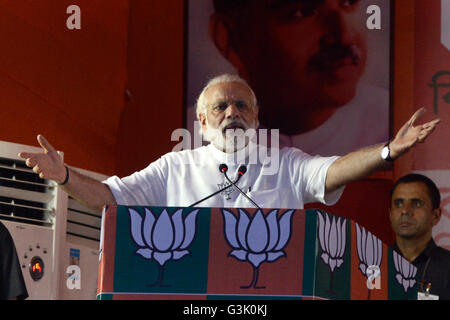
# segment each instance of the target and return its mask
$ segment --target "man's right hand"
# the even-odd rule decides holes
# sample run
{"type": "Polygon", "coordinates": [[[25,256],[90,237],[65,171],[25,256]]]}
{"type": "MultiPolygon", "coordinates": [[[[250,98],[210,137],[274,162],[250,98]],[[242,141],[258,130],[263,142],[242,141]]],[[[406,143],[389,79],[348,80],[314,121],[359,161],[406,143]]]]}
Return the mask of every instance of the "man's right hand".
{"type": "Polygon", "coordinates": [[[44,152],[40,153],[36,153],[22,152],[17,155],[22,158],[26,159],[26,165],[33,168],[33,172],[37,173],[41,179],[48,179],[56,181],[57,183],[61,183],[65,180],[66,176],[66,171],[63,160],[61,158],[54,147],[41,135],[37,135],[37,140],[44,152]]]}

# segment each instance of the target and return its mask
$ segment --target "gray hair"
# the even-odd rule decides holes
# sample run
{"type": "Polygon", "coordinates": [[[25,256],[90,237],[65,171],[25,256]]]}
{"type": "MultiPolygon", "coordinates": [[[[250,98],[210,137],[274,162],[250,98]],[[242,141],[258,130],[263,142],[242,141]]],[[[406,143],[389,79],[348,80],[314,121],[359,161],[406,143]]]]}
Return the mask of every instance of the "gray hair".
{"type": "Polygon", "coordinates": [[[257,100],[255,95],[253,91],[247,82],[238,75],[230,74],[224,74],[217,76],[210,80],[203,89],[197,100],[196,107],[196,115],[199,120],[199,114],[206,112],[207,105],[206,103],[205,94],[208,89],[213,86],[220,83],[224,83],[237,82],[242,84],[246,86],[250,91],[252,96],[251,101],[252,105],[256,108],[258,108],[257,104],[257,100]]]}

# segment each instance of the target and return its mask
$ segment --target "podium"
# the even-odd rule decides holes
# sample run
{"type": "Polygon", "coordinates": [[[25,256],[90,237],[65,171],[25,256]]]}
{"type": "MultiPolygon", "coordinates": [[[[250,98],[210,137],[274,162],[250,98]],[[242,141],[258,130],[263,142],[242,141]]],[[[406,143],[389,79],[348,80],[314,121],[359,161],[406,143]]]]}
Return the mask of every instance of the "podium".
{"type": "Polygon", "coordinates": [[[103,212],[97,299],[101,300],[122,299],[181,299],[186,300],[253,299],[319,299],[356,300],[417,299],[416,268],[395,251],[354,221],[318,210],[211,208],[193,208],[120,206],[106,206],[103,212]]]}

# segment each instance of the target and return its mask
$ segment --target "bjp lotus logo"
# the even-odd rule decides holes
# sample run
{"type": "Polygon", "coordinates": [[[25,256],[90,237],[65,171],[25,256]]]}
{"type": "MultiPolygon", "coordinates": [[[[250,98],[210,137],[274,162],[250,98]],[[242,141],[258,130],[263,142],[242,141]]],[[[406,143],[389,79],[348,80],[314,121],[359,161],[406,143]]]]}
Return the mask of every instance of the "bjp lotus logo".
{"type": "Polygon", "coordinates": [[[417,272],[417,268],[406,260],[405,258],[394,250],[393,255],[394,266],[397,273],[395,277],[397,281],[403,288],[405,293],[414,286],[416,282],[415,277],[417,272]]]}
{"type": "Polygon", "coordinates": [[[365,228],[361,227],[356,222],[356,229],[357,249],[358,257],[360,261],[359,269],[361,270],[362,274],[368,278],[366,283],[369,290],[368,295],[368,301],[370,298],[372,288],[381,289],[380,279],[381,277],[380,269],[382,258],[382,253],[383,246],[382,241],[366,230],[365,228]],[[375,285],[372,283],[375,279],[375,285]]]}
{"type": "Polygon", "coordinates": [[[155,260],[159,266],[158,278],[155,283],[149,286],[168,286],[162,284],[165,264],[171,260],[179,260],[190,253],[188,249],[192,242],[195,236],[197,215],[199,210],[193,210],[184,219],[182,213],[182,209],[177,210],[171,217],[165,209],[157,218],[150,210],[146,208],[144,218],[135,210],[130,208],[129,210],[131,225],[131,234],[134,242],[139,248],[135,253],[148,260],[155,260]]]}
{"type": "Polygon", "coordinates": [[[343,263],[343,258],[346,246],[346,219],[333,216],[331,221],[328,214],[324,214],[324,216],[319,212],[317,213],[318,221],[318,233],[319,243],[322,250],[321,258],[325,265],[329,267],[331,272],[330,279],[330,287],[328,293],[335,294],[332,287],[333,285],[333,278],[335,269],[339,268],[343,263]]]}
{"type": "Polygon", "coordinates": [[[242,289],[254,288],[257,289],[266,288],[262,286],[257,286],[259,275],[259,268],[263,262],[273,262],[286,255],[283,250],[289,241],[291,234],[291,220],[294,210],[288,210],[280,217],[278,217],[278,210],[272,210],[265,217],[260,209],[252,218],[245,210],[239,209],[239,219],[231,212],[223,208],[222,210],[224,221],[226,242],[234,249],[230,251],[229,255],[242,262],[247,261],[253,266],[253,275],[250,284],[245,286],[241,286],[242,289]]]}

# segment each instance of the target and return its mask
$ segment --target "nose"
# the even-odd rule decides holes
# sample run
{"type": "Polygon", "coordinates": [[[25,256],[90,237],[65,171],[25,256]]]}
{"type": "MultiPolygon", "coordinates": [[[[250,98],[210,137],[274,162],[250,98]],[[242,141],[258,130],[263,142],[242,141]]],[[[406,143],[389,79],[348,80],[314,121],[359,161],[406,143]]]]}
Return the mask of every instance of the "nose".
{"type": "Polygon", "coordinates": [[[413,209],[411,205],[407,202],[406,202],[401,209],[401,214],[404,215],[411,216],[413,213],[413,209]]]}
{"type": "Polygon", "coordinates": [[[323,35],[320,39],[320,46],[330,46],[338,44],[348,45],[353,42],[353,32],[351,26],[350,28],[349,13],[342,12],[342,8],[329,8],[323,11],[325,11],[322,17],[322,22],[325,31],[323,35]]]}
{"type": "Polygon", "coordinates": [[[238,108],[237,108],[235,103],[234,102],[229,104],[226,110],[225,116],[229,119],[234,119],[240,117],[240,112],[238,108]]]}

